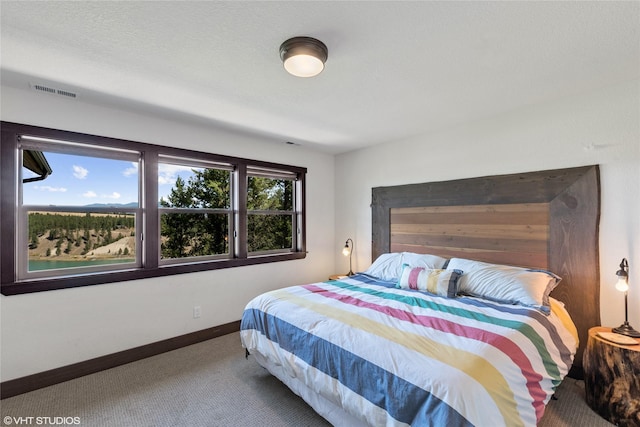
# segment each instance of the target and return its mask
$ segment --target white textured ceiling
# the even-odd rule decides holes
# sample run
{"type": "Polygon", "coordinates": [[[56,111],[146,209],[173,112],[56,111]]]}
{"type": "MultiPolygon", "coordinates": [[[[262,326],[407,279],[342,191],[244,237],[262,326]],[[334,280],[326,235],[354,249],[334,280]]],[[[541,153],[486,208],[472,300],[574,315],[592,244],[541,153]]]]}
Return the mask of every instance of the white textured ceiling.
{"type": "Polygon", "coordinates": [[[640,2],[494,2],[312,1],[90,2],[0,2],[1,27],[1,71],[3,84],[23,86],[39,82],[54,83],[78,92],[80,99],[186,118],[243,129],[333,153],[399,139],[482,118],[524,106],[584,92],[640,77],[640,2]],[[324,72],[315,78],[297,78],[286,74],[279,58],[279,45],[287,38],[304,35],[315,37],[327,44],[330,53],[324,72]]]}

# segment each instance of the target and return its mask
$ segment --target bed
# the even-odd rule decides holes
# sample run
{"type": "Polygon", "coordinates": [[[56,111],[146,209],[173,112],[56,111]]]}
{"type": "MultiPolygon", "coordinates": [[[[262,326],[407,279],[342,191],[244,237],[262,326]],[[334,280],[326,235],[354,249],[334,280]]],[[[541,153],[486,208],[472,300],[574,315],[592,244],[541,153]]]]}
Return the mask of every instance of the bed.
{"type": "Polygon", "coordinates": [[[598,273],[599,167],[585,167],[372,189],[372,264],[367,270],[350,277],[280,289],[260,295],[247,304],[241,322],[241,340],[248,353],[334,425],[351,426],[443,426],[536,426],[552,393],[566,375],[580,376],[582,351],[588,327],[599,324],[598,273]]]}

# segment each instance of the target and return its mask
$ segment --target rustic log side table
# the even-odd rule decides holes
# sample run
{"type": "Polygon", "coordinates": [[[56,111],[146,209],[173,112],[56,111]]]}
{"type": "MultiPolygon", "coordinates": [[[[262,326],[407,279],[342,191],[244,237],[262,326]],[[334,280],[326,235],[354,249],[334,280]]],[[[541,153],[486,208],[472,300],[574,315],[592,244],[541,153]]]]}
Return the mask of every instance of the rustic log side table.
{"type": "Polygon", "coordinates": [[[583,361],[586,400],[589,406],[601,416],[617,426],[628,427],[640,427],[640,339],[636,339],[636,345],[621,345],[601,337],[598,332],[611,332],[611,328],[601,327],[594,327],[589,330],[587,346],[584,352],[583,361]]]}

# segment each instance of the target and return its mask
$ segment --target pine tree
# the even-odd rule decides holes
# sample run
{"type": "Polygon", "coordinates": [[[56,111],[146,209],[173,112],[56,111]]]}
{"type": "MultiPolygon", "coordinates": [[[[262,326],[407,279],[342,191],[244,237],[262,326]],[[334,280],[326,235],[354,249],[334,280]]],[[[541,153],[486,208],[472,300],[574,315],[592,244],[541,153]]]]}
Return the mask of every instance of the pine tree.
{"type": "Polygon", "coordinates": [[[30,249],[35,249],[38,247],[39,241],[37,233],[34,231],[32,231],[31,236],[31,242],[29,246],[30,249]]]}
{"type": "MultiPolygon", "coordinates": [[[[186,213],[162,214],[161,223],[161,234],[163,238],[163,242],[161,246],[162,256],[168,258],[178,258],[188,256],[197,256],[228,253],[228,216],[224,214],[211,214],[207,215],[186,213]]],[[[186,182],[178,176],[175,184],[167,198],[160,201],[160,205],[164,207],[213,208],[228,208],[230,204],[230,173],[226,171],[213,169],[206,169],[202,171],[194,170],[194,176],[186,182]]]]}
{"type": "MultiPolygon", "coordinates": [[[[293,182],[289,180],[258,177],[250,177],[248,181],[247,207],[248,211],[248,251],[259,251],[292,247],[292,214],[270,214],[263,212],[278,211],[293,212],[293,182]],[[251,211],[263,211],[253,215],[251,211]]],[[[161,250],[162,256],[166,258],[174,258],[228,253],[229,232],[228,228],[229,220],[226,214],[169,213],[161,215],[161,233],[162,237],[161,250]]],[[[179,177],[167,198],[159,200],[162,207],[207,208],[224,209],[230,207],[230,174],[226,171],[211,169],[194,170],[194,175],[187,183],[179,177]]]]}

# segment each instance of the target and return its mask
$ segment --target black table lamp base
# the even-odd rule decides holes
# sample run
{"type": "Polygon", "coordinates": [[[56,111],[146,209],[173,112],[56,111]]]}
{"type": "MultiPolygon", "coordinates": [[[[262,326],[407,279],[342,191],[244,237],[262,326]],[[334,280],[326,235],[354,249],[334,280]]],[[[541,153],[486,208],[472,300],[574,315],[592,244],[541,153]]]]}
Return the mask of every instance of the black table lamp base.
{"type": "Polygon", "coordinates": [[[625,323],[618,327],[612,329],[613,332],[635,338],[640,338],[640,332],[636,330],[625,321],[625,323]]]}

